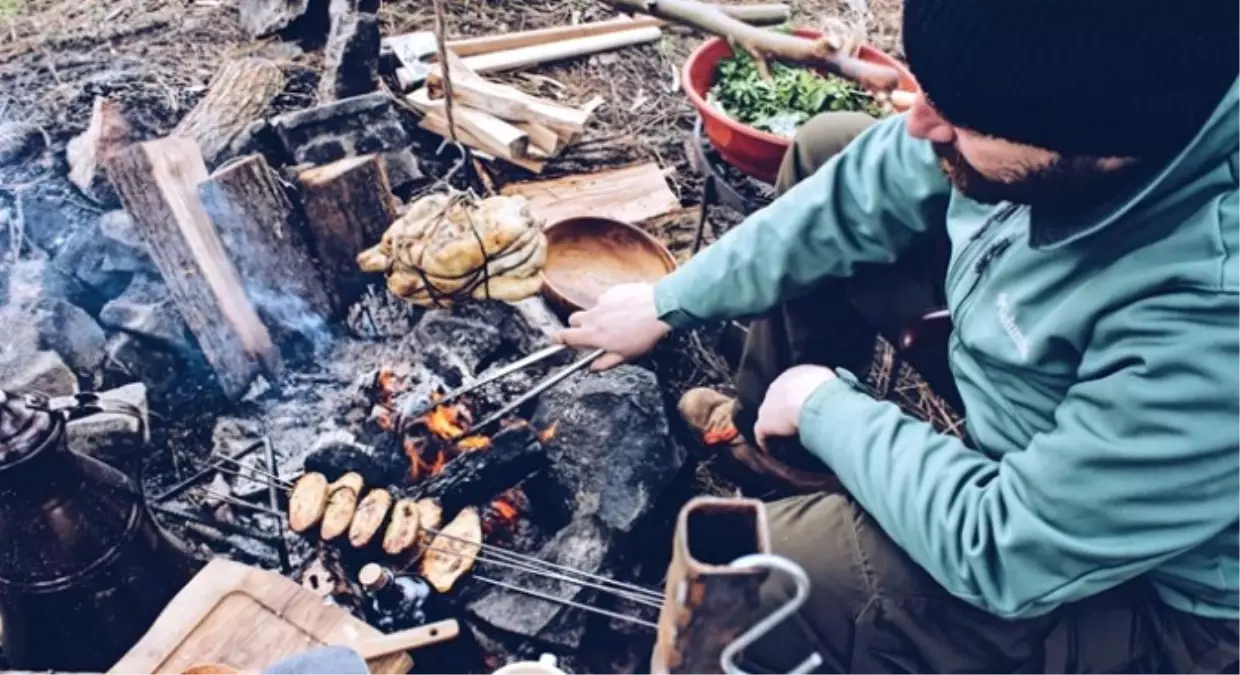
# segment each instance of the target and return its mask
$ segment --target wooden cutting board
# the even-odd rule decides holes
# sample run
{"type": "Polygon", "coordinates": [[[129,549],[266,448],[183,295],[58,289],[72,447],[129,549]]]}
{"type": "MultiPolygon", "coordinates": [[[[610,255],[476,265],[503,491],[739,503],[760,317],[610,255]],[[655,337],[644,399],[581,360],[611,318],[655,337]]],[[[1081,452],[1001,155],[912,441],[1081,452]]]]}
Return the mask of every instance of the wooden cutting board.
{"type": "MultiPolygon", "coordinates": [[[[173,599],[140,641],[110,669],[108,673],[183,673],[193,665],[211,663],[228,665],[243,672],[258,673],[281,658],[324,644],[351,646],[365,639],[384,635],[339,607],[325,605],[322,599],[277,573],[222,559],[213,559],[173,599]]],[[[371,673],[408,673],[413,664],[406,653],[369,660],[371,673]]]]}

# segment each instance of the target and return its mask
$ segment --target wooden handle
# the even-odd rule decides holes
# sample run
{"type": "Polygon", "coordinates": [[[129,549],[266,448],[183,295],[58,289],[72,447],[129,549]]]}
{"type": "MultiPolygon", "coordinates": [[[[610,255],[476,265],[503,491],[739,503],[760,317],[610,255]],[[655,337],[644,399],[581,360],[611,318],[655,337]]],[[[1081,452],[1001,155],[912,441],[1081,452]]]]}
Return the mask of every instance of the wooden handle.
{"type": "Polygon", "coordinates": [[[662,21],[652,17],[644,16],[633,19],[623,18],[566,26],[448,41],[446,46],[458,56],[467,57],[555,42],[570,39],[580,38],[632,29],[662,25],[662,21]]]}
{"type": "Polygon", "coordinates": [[[829,71],[858,83],[865,88],[874,92],[889,92],[897,88],[899,84],[899,75],[897,71],[889,67],[868,62],[857,58],[840,55],[836,55],[827,59],[824,65],[829,71]]]}
{"type": "MultiPolygon", "coordinates": [[[[662,34],[658,27],[646,27],[584,37],[496,52],[465,58],[465,63],[476,73],[491,73],[525,67],[552,61],[606,51],[626,46],[659,40],[662,34]]],[[[432,68],[432,73],[438,76],[438,68],[432,68]]]]}
{"type": "Polygon", "coordinates": [[[457,620],[445,620],[367,640],[354,647],[364,660],[369,660],[400,652],[436,644],[453,639],[459,635],[460,628],[457,620]]]}

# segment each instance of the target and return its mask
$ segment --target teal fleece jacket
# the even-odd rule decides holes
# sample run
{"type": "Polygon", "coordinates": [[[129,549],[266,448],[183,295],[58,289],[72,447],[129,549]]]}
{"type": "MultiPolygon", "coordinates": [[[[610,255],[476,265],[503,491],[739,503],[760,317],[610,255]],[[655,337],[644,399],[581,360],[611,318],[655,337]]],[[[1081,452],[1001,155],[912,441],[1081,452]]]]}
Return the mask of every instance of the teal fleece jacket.
{"type": "Polygon", "coordinates": [[[948,352],[965,406],[971,446],[864,394],[848,372],[820,387],[806,402],[799,421],[801,443],[823,461],[898,545],[953,595],[1001,617],[1033,617],[1143,575],[1169,606],[1201,616],[1238,619],[1240,520],[1240,311],[1238,299],[1238,85],[1234,84],[1211,118],[1178,156],[1129,195],[1069,217],[1008,204],[983,206],[951,190],[928,143],[909,136],[902,116],[876,124],[820,170],[709,247],[654,288],[660,317],[675,327],[761,313],[831,277],[847,277],[858,263],[893,262],[917,232],[946,227],[954,250],[945,286],[954,327],[948,352]]]}

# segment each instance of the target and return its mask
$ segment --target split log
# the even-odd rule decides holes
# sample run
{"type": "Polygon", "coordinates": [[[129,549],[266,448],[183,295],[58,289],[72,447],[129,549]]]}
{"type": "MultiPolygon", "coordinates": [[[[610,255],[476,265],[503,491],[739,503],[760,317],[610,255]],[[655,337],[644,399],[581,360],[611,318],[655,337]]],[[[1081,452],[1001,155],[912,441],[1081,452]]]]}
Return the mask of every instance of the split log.
{"type": "Polygon", "coordinates": [[[106,172],[147,245],[151,257],[162,274],[171,294],[226,395],[238,399],[257,374],[264,369],[272,374],[279,370],[279,358],[268,332],[245,293],[244,286],[198,196],[198,186],[208,175],[200,152],[193,141],[181,138],[167,138],[130,146],[107,161],[106,172]]]}
{"type": "Polygon", "coordinates": [[[269,326],[279,326],[281,334],[298,334],[315,325],[315,319],[330,316],[332,307],[318,267],[314,264],[299,213],[289,199],[275,174],[261,155],[251,155],[226,163],[198,187],[205,208],[220,234],[221,239],[246,288],[247,294],[269,326]]]}
{"type": "Polygon", "coordinates": [[[513,125],[527,135],[529,139],[528,153],[535,156],[535,150],[544,157],[556,157],[568,144],[551,128],[535,122],[513,122],[513,125]]]}
{"type": "MultiPolygon", "coordinates": [[[[452,118],[458,129],[463,130],[480,141],[489,149],[499,150],[504,159],[519,158],[524,156],[529,140],[526,134],[512,125],[481,109],[473,108],[466,105],[453,105],[452,118]]],[[[410,94],[406,99],[415,109],[424,114],[431,111],[443,111],[446,119],[446,102],[442,100],[432,100],[427,89],[420,89],[410,94]]]]}
{"type": "Polygon", "coordinates": [[[118,198],[103,169],[107,160],[128,145],[132,139],[130,127],[121,112],[119,103],[98,96],[94,102],[90,122],[86,130],[69,141],[66,146],[66,158],[70,169],[69,180],[91,199],[111,207],[118,205],[118,198]]]}
{"type": "MultiPolygon", "coordinates": [[[[486,81],[471,68],[467,61],[449,52],[447,57],[454,101],[489,113],[501,119],[516,122],[533,122],[552,128],[566,144],[581,134],[590,116],[590,111],[570,107],[529,95],[513,87],[486,81]]],[[[428,82],[428,90],[437,96],[442,95],[442,78],[434,73],[428,82]]]]}
{"type": "Polygon", "coordinates": [[[593,173],[571,175],[548,180],[512,183],[501,188],[501,194],[523,196],[529,201],[531,212],[548,224],[572,217],[587,216],[609,218],[628,223],[637,223],[681,207],[679,199],[671,192],[658,165],[652,162],[593,173]]]}
{"type": "MultiPolygon", "coordinates": [[[[502,147],[498,147],[483,139],[477,138],[459,123],[459,116],[462,106],[457,105],[454,109],[454,115],[458,116],[458,123],[455,136],[458,141],[467,145],[490,159],[502,158],[515,165],[535,173],[541,173],[545,165],[544,161],[535,158],[514,156],[505,156],[509,153],[502,147]]],[[[419,126],[446,139],[452,138],[446,116],[443,110],[435,109],[429,109],[424,114],[419,126]]]]}
{"type": "Polygon", "coordinates": [[[254,38],[268,36],[286,28],[305,15],[311,5],[310,0],[247,0],[239,3],[240,25],[254,38]]]}
{"type": "Polygon", "coordinates": [[[490,448],[464,452],[448,462],[441,472],[414,486],[411,498],[433,497],[446,513],[453,513],[468,505],[484,503],[542,469],[548,462],[545,450],[532,427],[523,424],[503,429],[494,436],[490,448]]]}
{"type": "Polygon", "coordinates": [[[841,45],[834,44],[827,38],[809,39],[756,27],[730,16],[719,7],[696,0],[603,0],[621,11],[647,14],[697,29],[710,34],[725,37],[738,44],[757,59],[761,71],[767,72],[766,62],[771,59],[801,65],[816,67],[857,82],[873,92],[890,92],[898,86],[899,74],[891,68],[869,63],[840,52],[841,45]]]}
{"type": "Polygon", "coordinates": [[[365,277],[355,262],[358,254],[381,240],[383,233],[396,217],[390,188],[381,157],[374,154],[348,158],[302,171],[297,177],[301,185],[306,224],[334,313],[339,316],[365,291],[365,277]]]}
{"type": "MultiPolygon", "coordinates": [[[[569,58],[613,50],[624,47],[658,41],[663,33],[658,27],[646,27],[621,31],[489,53],[466,58],[466,62],[475,72],[483,73],[501,72],[569,58]]],[[[432,74],[438,74],[438,67],[431,67],[432,74]]]]}
{"type": "Polygon", "coordinates": [[[379,17],[375,14],[348,11],[347,7],[341,7],[331,18],[332,24],[324,54],[324,70],[318,88],[318,96],[320,103],[349,98],[375,91],[379,85],[378,69],[380,50],[380,32],[379,17]]]}
{"type": "Polygon", "coordinates": [[[231,144],[252,122],[265,116],[272,101],[284,88],[284,77],[278,66],[271,61],[259,58],[244,58],[225,63],[213,78],[204,97],[182,120],[170,135],[190,138],[197,142],[206,163],[213,166],[221,159],[231,144]]]}

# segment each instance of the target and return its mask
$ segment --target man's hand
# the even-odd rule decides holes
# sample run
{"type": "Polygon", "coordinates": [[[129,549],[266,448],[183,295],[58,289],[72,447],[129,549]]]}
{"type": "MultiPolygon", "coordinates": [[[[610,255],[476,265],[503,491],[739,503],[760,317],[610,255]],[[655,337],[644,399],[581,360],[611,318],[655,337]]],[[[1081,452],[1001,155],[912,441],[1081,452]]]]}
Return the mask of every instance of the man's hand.
{"type": "Polygon", "coordinates": [[[837,377],[830,368],[814,365],[800,365],[789,369],[777,377],[771,384],[759,409],[755,426],[755,437],[761,447],[767,450],[767,439],[774,437],[790,437],[798,435],[798,421],[805,402],[818,387],[837,377]]]}
{"type": "Polygon", "coordinates": [[[634,283],[615,286],[604,292],[593,308],[572,314],[569,318],[570,327],[557,335],[557,341],[574,348],[605,349],[606,353],[591,365],[592,371],[602,371],[643,355],[648,352],[671,330],[670,326],[657,318],[653,286],[649,284],[634,283]]]}

